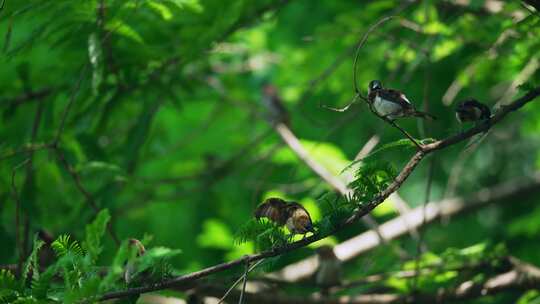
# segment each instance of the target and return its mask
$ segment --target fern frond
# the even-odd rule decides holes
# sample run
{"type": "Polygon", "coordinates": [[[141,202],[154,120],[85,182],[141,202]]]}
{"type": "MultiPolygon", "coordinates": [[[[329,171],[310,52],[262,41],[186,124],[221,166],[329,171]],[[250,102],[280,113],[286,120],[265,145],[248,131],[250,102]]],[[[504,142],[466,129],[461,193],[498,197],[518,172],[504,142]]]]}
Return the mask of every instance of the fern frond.
{"type": "Polygon", "coordinates": [[[107,226],[111,217],[107,209],[102,209],[98,214],[93,222],[86,226],[85,240],[82,245],[92,260],[96,260],[101,252],[102,251],[101,242],[107,226]]]}
{"type": "Polygon", "coordinates": [[[372,200],[374,196],[390,185],[397,175],[397,171],[389,162],[381,161],[375,161],[363,163],[356,171],[354,175],[355,179],[348,186],[354,190],[353,200],[360,203],[372,200]]]}
{"type": "Polygon", "coordinates": [[[23,285],[26,280],[31,269],[32,269],[32,278],[34,278],[38,279],[39,277],[38,252],[45,243],[41,240],[38,238],[37,233],[34,238],[33,247],[32,251],[30,255],[26,261],[23,266],[23,271],[21,275],[21,281],[23,285]]]}
{"type": "Polygon", "coordinates": [[[235,242],[239,244],[250,241],[254,242],[256,248],[263,250],[285,245],[289,239],[283,229],[273,222],[266,219],[254,220],[256,219],[251,219],[240,228],[236,234],[235,238],[235,242]]]}
{"type": "Polygon", "coordinates": [[[70,240],[70,236],[66,234],[59,236],[51,245],[51,247],[55,253],[57,257],[63,257],[69,253],[75,256],[83,256],[83,251],[81,247],[78,242],[74,240],[70,240]]]}
{"type": "Polygon", "coordinates": [[[14,275],[10,271],[6,269],[2,269],[1,271],[0,269],[0,290],[4,289],[9,290],[19,290],[19,286],[17,281],[14,275]]]}
{"type": "Polygon", "coordinates": [[[57,271],[57,265],[53,264],[46,269],[38,278],[33,278],[31,285],[31,290],[32,296],[39,300],[40,299],[47,299],[47,295],[51,287],[52,281],[57,271]]]}
{"type": "MultiPolygon", "coordinates": [[[[369,160],[372,160],[373,157],[381,152],[391,149],[396,148],[413,148],[416,146],[408,139],[401,139],[396,141],[385,144],[378,148],[373,151],[366,156],[358,160],[352,162],[340,172],[342,173],[350,169],[355,165],[360,163],[361,162],[365,162],[369,160]]],[[[427,141],[433,140],[431,139],[424,139],[427,141]]]]}

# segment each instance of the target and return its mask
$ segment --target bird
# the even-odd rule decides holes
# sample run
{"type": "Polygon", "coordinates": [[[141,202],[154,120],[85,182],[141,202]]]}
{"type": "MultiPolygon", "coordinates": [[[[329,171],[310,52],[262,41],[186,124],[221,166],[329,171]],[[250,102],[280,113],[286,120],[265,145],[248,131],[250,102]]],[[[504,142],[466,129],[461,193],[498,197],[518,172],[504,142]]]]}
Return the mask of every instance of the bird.
{"type": "Polygon", "coordinates": [[[281,97],[279,95],[278,90],[275,86],[270,84],[267,84],[262,87],[262,97],[261,101],[266,110],[268,117],[271,123],[275,124],[279,123],[283,123],[288,126],[290,121],[288,112],[286,108],[283,104],[281,97]]]}
{"type": "Polygon", "coordinates": [[[318,267],[315,273],[315,281],[316,285],[320,287],[323,295],[327,296],[331,287],[335,286],[340,285],[341,281],[342,271],[342,263],[340,259],[336,256],[332,247],[328,245],[324,245],[316,249],[318,260],[318,267]]]}
{"type": "Polygon", "coordinates": [[[489,107],[473,98],[471,98],[466,100],[459,103],[456,108],[456,118],[459,123],[472,122],[476,122],[486,120],[491,117],[491,112],[489,107]]]}
{"type": "Polygon", "coordinates": [[[287,202],[280,198],[273,197],[267,199],[261,204],[257,208],[255,211],[255,217],[258,221],[261,217],[265,217],[274,222],[280,226],[286,226],[289,231],[293,234],[307,234],[307,232],[314,232],[314,230],[311,218],[307,210],[303,206],[296,202],[287,202]]]}
{"type": "Polygon", "coordinates": [[[412,116],[427,119],[436,119],[436,117],[428,113],[416,110],[414,106],[402,92],[392,89],[383,88],[381,81],[377,80],[372,80],[368,86],[368,102],[370,106],[379,116],[392,120],[399,118],[412,116]]]}

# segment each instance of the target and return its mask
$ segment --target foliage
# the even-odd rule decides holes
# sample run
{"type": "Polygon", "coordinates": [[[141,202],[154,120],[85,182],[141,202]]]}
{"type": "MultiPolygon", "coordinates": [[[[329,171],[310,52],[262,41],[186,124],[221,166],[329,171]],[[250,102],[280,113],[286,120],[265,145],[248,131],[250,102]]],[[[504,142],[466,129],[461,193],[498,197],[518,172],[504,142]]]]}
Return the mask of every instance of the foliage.
{"type": "Polygon", "coordinates": [[[104,292],[121,288],[125,286],[124,275],[128,265],[132,270],[132,285],[135,281],[139,285],[162,281],[173,274],[173,269],[168,260],[182,251],[161,247],[157,247],[147,250],[143,256],[137,255],[135,248],[128,246],[125,241],[119,249],[115,258],[104,278],[101,269],[105,269],[96,264],[100,254],[99,246],[104,236],[105,228],[109,221],[108,210],[104,209],[86,228],[87,235],[84,252],[76,240],[72,240],[69,235],[62,235],[52,242],[50,246],[57,256],[56,260],[44,270],[40,270],[38,259],[40,250],[44,250],[44,242],[36,237],[32,252],[24,264],[22,276],[18,279],[9,271],[3,269],[0,273],[0,303],[12,303],[14,299],[18,301],[55,303],[75,303],[93,298],[104,292]],[[56,275],[63,279],[63,284],[55,279],[56,275]],[[26,283],[26,278],[30,279],[30,284],[26,283]]]}
{"type": "MultiPolygon", "coordinates": [[[[417,148],[399,132],[374,115],[359,98],[345,113],[326,109],[344,107],[355,97],[352,81],[353,53],[366,30],[386,16],[396,16],[374,28],[359,51],[356,82],[364,96],[368,82],[379,78],[386,87],[402,90],[417,108],[434,114],[438,120],[398,119],[397,124],[424,144],[453,135],[474,125],[456,123],[454,109],[459,101],[474,97],[495,111],[540,84],[540,17],[533,7],[517,1],[359,1],[207,0],[98,0],[76,1],[34,0],[0,2],[0,211],[0,261],[22,269],[0,272],[0,300],[4,302],[74,302],[100,294],[195,271],[257,251],[280,247],[302,237],[291,238],[285,228],[251,218],[256,205],[270,195],[300,202],[312,212],[316,232],[327,239],[286,255],[266,260],[260,269],[272,271],[313,254],[314,247],[344,242],[370,229],[360,222],[334,233],[336,228],[389,184],[417,148]],[[285,144],[265,118],[268,111],[261,102],[261,88],[267,84],[275,85],[288,113],[290,129],[315,163],[348,183],[355,192],[349,197],[339,196],[285,144]],[[155,239],[142,256],[126,240],[117,245],[111,234],[122,240],[151,233],[155,239]],[[358,161],[353,161],[367,143],[378,143],[358,161]],[[129,284],[124,283],[126,266],[131,267],[129,284]]],[[[433,153],[433,171],[423,161],[399,189],[399,196],[411,209],[423,206],[428,179],[432,201],[466,197],[482,189],[506,190],[496,185],[532,175],[540,168],[540,103],[536,99],[494,126],[476,147],[460,143],[433,153]]],[[[440,262],[448,268],[500,258],[498,250],[538,266],[540,262],[538,191],[489,203],[476,210],[435,221],[419,230],[428,250],[419,259],[421,268],[440,262]]],[[[404,296],[413,291],[412,280],[399,277],[394,272],[414,270],[418,244],[413,232],[352,259],[346,263],[345,279],[354,281],[368,275],[391,272],[389,279],[341,291],[336,296],[387,290],[404,296]]],[[[443,269],[422,274],[417,283],[420,293],[454,287],[466,279],[483,280],[496,273],[482,270],[478,275],[443,269]]],[[[470,301],[474,303],[523,303],[538,301],[538,293],[517,291],[470,301]]],[[[392,197],[370,215],[381,224],[404,212],[392,197]]],[[[287,294],[310,297],[318,289],[288,283],[287,294]]],[[[499,274],[503,266],[490,265],[499,274]]]]}
{"type": "Polygon", "coordinates": [[[283,227],[280,227],[276,224],[263,218],[264,219],[257,220],[253,219],[247,222],[237,231],[236,238],[236,242],[240,244],[249,241],[253,241],[257,249],[264,250],[282,246],[288,243],[289,238],[287,236],[283,227]]]}
{"type": "Polygon", "coordinates": [[[354,174],[355,180],[350,183],[349,187],[354,190],[353,199],[360,203],[366,203],[370,201],[378,194],[388,187],[397,175],[395,167],[390,163],[380,160],[361,164],[354,174]]]}
{"type": "Polygon", "coordinates": [[[51,247],[55,252],[58,257],[61,257],[70,254],[76,256],[83,256],[83,251],[78,242],[71,240],[69,235],[60,235],[53,243],[52,241],[51,247]]]}

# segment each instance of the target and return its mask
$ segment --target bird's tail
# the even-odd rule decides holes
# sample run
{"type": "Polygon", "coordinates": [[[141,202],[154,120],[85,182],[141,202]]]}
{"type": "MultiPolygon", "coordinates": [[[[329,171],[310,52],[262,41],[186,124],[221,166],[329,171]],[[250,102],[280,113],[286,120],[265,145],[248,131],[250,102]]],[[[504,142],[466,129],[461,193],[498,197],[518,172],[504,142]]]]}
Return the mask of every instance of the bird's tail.
{"type": "Polygon", "coordinates": [[[412,114],[413,114],[413,116],[424,118],[425,119],[434,120],[438,119],[433,115],[425,112],[415,110],[412,114]]]}

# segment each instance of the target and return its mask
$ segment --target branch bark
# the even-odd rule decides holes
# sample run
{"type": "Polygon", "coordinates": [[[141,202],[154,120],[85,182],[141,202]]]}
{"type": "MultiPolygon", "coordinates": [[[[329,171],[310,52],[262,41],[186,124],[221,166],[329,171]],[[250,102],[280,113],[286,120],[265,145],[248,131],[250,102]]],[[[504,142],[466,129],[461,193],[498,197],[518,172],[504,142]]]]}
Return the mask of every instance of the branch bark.
{"type": "MultiPolygon", "coordinates": [[[[401,186],[425,156],[439,150],[463,141],[477,134],[485,131],[506,117],[510,112],[515,111],[534,99],[540,95],[540,87],[537,87],[507,106],[503,106],[494,116],[490,121],[479,125],[467,131],[424,146],[424,149],[415,153],[414,155],[392,183],[376,197],[370,202],[363,205],[351,216],[334,230],[330,234],[349,226],[370,212],[401,186]]],[[[127,296],[165,289],[173,286],[177,286],[191,282],[218,272],[226,270],[236,266],[270,257],[281,255],[305,246],[328,236],[316,234],[285,246],[276,248],[259,253],[245,256],[242,258],[228,262],[215,265],[202,270],[172,278],[168,280],[139,287],[107,293],[88,300],[89,301],[96,300],[100,301],[117,298],[122,298],[127,296]]]]}

